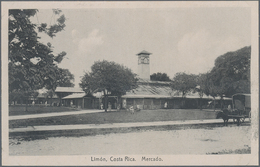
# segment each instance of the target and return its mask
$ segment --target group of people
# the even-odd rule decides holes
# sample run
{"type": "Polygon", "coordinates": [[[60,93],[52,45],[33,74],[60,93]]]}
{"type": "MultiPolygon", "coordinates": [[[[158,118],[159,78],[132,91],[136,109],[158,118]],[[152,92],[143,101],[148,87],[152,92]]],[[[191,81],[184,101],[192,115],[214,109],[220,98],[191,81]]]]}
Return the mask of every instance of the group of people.
{"type": "MultiPolygon", "coordinates": [[[[33,99],[32,104],[33,107],[35,105],[35,101],[33,99]]],[[[48,104],[46,100],[44,104],[46,105],[44,106],[48,106],[48,104]]],[[[42,102],[41,103],[42,105],[42,102]]]]}
{"type": "MultiPolygon", "coordinates": [[[[139,106],[140,105],[137,105],[135,110],[134,106],[130,106],[127,110],[131,112],[131,114],[134,114],[135,111],[140,111],[141,110],[139,106]]],[[[110,111],[112,110],[112,106],[110,102],[108,102],[108,106],[107,110],[110,111]]],[[[121,106],[119,103],[116,108],[118,112],[119,110],[120,112],[121,106]]],[[[104,104],[102,103],[100,103],[100,109],[103,110],[104,108],[104,104]]]]}
{"type": "MultiPolygon", "coordinates": [[[[112,106],[110,102],[108,102],[108,109],[107,107],[108,111],[110,111],[112,110],[112,106]]],[[[104,106],[102,102],[100,105],[100,109],[103,110],[104,108],[104,106]]],[[[117,106],[117,111],[119,111],[121,107],[119,103],[117,106]]]]}

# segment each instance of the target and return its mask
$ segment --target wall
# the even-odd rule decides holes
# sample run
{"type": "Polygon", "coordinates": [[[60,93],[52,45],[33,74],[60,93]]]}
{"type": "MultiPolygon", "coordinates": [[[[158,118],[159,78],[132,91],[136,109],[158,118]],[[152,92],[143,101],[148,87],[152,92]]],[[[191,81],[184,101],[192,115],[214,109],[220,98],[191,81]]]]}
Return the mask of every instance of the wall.
{"type": "MultiPolygon", "coordinates": [[[[137,106],[141,109],[145,110],[164,109],[188,109],[199,109],[200,107],[200,103],[202,104],[202,108],[212,108],[212,106],[207,104],[209,103],[208,102],[212,100],[208,99],[202,99],[200,102],[200,99],[184,99],[184,104],[183,102],[182,104],[182,98],[165,99],[145,98],[130,98],[126,99],[126,108],[128,108],[132,106],[134,106],[134,108],[137,108],[137,106]]],[[[223,101],[224,106],[228,106],[226,105],[231,103],[231,101],[230,100],[227,100],[223,101]]],[[[216,103],[217,104],[216,107],[219,108],[221,107],[217,105],[220,103],[220,100],[217,100],[216,103]]],[[[124,99],[121,100],[124,101],[124,99]]]]}
{"type": "Polygon", "coordinates": [[[138,76],[143,79],[150,79],[150,65],[148,64],[138,64],[138,76]]]}

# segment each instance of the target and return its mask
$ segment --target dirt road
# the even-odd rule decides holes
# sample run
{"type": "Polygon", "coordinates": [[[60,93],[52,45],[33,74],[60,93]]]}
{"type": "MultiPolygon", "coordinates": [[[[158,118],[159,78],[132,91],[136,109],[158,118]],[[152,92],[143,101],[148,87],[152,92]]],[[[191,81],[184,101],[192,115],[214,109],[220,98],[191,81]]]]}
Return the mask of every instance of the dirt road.
{"type": "Polygon", "coordinates": [[[250,126],[230,126],[226,127],[219,127],[208,129],[189,129],[181,130],[159,131],[147,131],[128,133],[122,133],[102,135],[79,137],[52,137],[45,140],[44,139],[31,141],[19,141],[16,139],[10,139],[9,143],[9,154],[12,155],[98,155],[141,154],[151,155],[152,154],[160,155],[183,154],[205,154],[226,151],[233,151],[239,149],[246,149],[250,148],[250,144],[251,130],[250,126]]]}

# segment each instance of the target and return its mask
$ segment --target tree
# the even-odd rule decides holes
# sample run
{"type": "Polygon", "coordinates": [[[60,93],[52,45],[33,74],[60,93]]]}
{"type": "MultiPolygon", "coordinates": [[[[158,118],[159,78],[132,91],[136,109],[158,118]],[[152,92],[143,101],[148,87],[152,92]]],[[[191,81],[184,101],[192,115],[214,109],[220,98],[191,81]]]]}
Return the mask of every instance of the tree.
{"type": "Polygon", "coordinates": [[[184,97],[196,87],[196,76],[194,74],[178,73],[177,73],[173,79],[172,86],[171,84],[172,88],[173,89],[177,91],[177,92],[182,94],[182,97],[184,97]]]}
{"type": "Polygon", "coordinates": [[[107,113],[107,97],[109,93],[107,92],[111,92],[111,95],[115,95],[119,97],[123,95],[128,91],[134,88],[135,88],[137,79],[136,80],[136,75],[128,68],[124,66],[118,64],[114,62],[110,62],[105,60],[101,61],[98,61],[94,63],[91,67],[91,72],[86,72],[81,81],[80,86],[87,93],[93,93],[98,91],[102,91],[105,97],[105,110],[107,113]]]}
{"type": "Polygon", "coordinates": [[[200,97],[200,110],[202,110],[202,98],[205,93],[206,92],[208,91],[207,78],[207,73],[205,74],[198,74],[200,75],[196,76],[196,80],[197,86],[195,87],[195,91],[198,92],[198,93],[200,97]]]}
{"type": "Polygon", "coordinates": [[[184,98],[186,97],[187,93],[188,93],[194,90],[197,85],[196,82],[196,76],[192,74],[181,73],[177,73],[173,79],[172,86],[171,84],[172,89],[177,91],[178,94],[181,93],[183,101],[182,99],[182,105],[184,105],[184,98]]]}
{"type": "Polygon", "coordinates": [[[221,91],[218,92],[220,92],[219,96],[221,97],[226,96],[230,96],[229,97],[236,93],[250,93],[250,67],[251,51],[251,47],[249,46],[250,47],[245,47],[234,52],[229,52],[225,54],[218,57],[215,61],[215,65],[211,71],[210,74],[212,79],[216,86],[218,86],[221,91]]]}
{"type": "Polygon", "coordinates": [[[219,56],[215,61],[215,65],[212,69],[208,75],[210,83],[211,96],[219,96],[221,99],[221,108],[223,108],[223,97],[227,96],[230,97],[234,94],[237,93],[250,93],[250,63],[251,51],[251,47],[249,46],[250,47],[245,47],[236,51],[232,52],[228,52],[223,55],[219,56]]]}
{"type": "Polygon", "coordinates": [[[150,75],[150,79],[153,81],[171,81],[169,77],[166,73],[162,73],[158,72],[159,73],[152,73],[154,74],[150,75]]]}
{"type": "MultiPolygon", "coordinates": [[[[62,52],[55,56],[53,53],[53,46],[49,43],[46,45],[38,41],[39,37],[37,32],[43,32],[47,34],[52,38],[55,37],[55,34],[63,30],[65,26],[65,16],[63,15],[60,16],[55,24],[48,26],[44,23],[37,25],[31,22],[30,18],[35,15],[39,11],[36,9],[13,9],[9,11],[9,32],[8,30],[9,39],[8,37],[9,51],[8,57],[9,63],[9,94],[12,94],[14,92],[22,92],[28,97],[30,96],[30,92],[34,92],[36,90],[44,87],[49,80],[53,80],[57,64],[61,62],[66,53],[62,52]]],[[[59,10],[53,10],[55,15],[60,15],[61,11],[59,10]]]]}
{"type": "MultiPolygon", "coordinates": [[[[199,93],[200,98],[201,100],[203,96],[205,93],[208,97],[209,95],[213,97],[214,105],[214,112],[215,110],[215,102],[216,104],[215,98],[220,95],[224,93],[222,93],[224,90],[224,85],[221,87],[215,84],[214,77],[215,76],[212,76],[210,72],[206,72],[208,73],[200,74],[197,77],[197,86],[195,90],[199,93]]],[[[200,108],[202,109],[202,107],[200,104],[200,108]]],[[[226,81],[225,84],[227,83],[226,81]]]]}
{"type": "MultiPolygon", "coordinates": [[[[212,73],[208,72],[203,74],[198,75],[197,82],[198,87],[199,85],[199,90],[197,87],[196,90],[199,94],[201,99],[205,93],[208,96],[212,96],[213,98],[213,102],[214,110],[215,112],[216,97],[219,96],[223,95],[224,90],[225,86],[223,85],[228,83],[228,80],[224,80],[222,81],[226,81],[220,85],[222,86],[216,85],[216,84],[214,80],[214,76],[212,76],[212,73]]],[[[223,99],[223,96],[222,97],[223,99]]]]}
{"type": "Polygon", "coordinates": [[[209,95],[213,97],[213,100],[214,112],[216,108],[216,97],[221,94],[222,94],[223,90],[222,88],[221,90],[221,87],[217,85],[216,84],[211,73],[206,73],[205,78],[204,82],[205,80],[205,82],[203,90],[208,97],[209,95]]]}
{"type": "MultiPolygon", "coordinates": [[[[70,73],[71,72],[67,69],[64,69],[56,67],[55,72],[55,73],[50,76],[54,76],[53,77],[46,81],[46,89],[48,89],[47,96],[47,97],[51,97],[51,102],[54,94],[55,96],[55,91],[57,87],[74,87],[73,80],[74,82],[74,75],[70,73]]],[[[61,102],[60,103],[61,105],[61,102]]]]}
{"type": "Polygon", "coordinates": [[[54,73],[49,75],[51,75],[51,76],[47,81],[46,79],[45,85],[46,89],[55,91],[57,86],[62,87],[74,87],[73,80],[74,82],[74,75],[70,73],[71,72],[67,69],[64,69],[56,67],[54,67],[54,73]]]}

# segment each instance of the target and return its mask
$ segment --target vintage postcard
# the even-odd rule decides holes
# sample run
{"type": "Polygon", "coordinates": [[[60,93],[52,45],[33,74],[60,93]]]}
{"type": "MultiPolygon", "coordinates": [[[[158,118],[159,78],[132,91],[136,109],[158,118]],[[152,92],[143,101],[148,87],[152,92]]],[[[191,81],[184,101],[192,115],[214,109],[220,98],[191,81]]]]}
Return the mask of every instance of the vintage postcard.
{"type": "Polygon", "coordinates": [[[151,1],[127,1],[109,2],[93,1],[67,2],[6,1],[1,3],[1,49],[2,131],[2,166],[137,166],[146,165],[151,166],[240,165],[258,165],[259,149],[259,86],[258,1],[151,1]]]}

